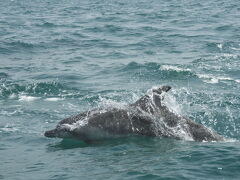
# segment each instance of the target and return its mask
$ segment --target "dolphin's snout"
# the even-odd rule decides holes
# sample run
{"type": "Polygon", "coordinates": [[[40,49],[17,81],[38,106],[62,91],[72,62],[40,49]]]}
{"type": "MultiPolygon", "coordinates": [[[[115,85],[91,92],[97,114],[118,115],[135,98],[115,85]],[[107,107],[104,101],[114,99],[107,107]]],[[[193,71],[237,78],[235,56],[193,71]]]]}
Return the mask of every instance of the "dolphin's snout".
{"type": "Polygon", "coordinates": [[[56,137],[56,130],[54,129],[52,130],[46,131],[44,134],[44,136],[52,138],[52,137],[56,137]]]}
{"type": "Polygon", "coordinates": [[[71,137],[71,132],[69,131],[70,130],[64,127],[65,126],[61,127],[63,126],[59,126],[55,128],[55,129],[47,131],[44,133],[44,136],[51,138],[57,137],[62,138],[66,138],[71,137]]]}

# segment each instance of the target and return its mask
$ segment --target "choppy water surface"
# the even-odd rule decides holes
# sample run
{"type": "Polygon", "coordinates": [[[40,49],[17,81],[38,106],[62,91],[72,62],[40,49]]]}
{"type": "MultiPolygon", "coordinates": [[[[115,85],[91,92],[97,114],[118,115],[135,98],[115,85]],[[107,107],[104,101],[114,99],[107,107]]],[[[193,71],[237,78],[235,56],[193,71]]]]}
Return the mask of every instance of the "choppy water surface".
{"type": "Polygon", "coordinates": [[[240,95],[240,1],[221,0],[215,1],[173,0],[169,1],[157,0],[120,0],[35,0],[2,0],[0,7],[0,167],[0,179],[137,179],[238,179],[240,175],[240,95]],[[43,132],[54,127],[61,119],[98,106],[120,105],[134,102],[153,86],[162,84],[169,84],[174,88],[168,96],[168,104],[178,112],[213,129],[231,140],[231,142],[211,143],[203,143],[144,137],[131,137],[106,141],[91,145],[76,141],[44,138],[43,132]]]}

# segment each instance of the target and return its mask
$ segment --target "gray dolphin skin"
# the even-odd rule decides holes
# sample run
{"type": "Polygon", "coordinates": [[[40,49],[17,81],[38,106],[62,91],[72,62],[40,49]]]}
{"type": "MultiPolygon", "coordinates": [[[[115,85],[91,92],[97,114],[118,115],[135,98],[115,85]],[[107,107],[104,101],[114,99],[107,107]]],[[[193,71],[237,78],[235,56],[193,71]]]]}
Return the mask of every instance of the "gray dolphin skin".
{"type": "Polygon", "coordinates": [[[131,104],[124,108],[94,109],[90,111],[83,112],[77,115],[65,119],[59,122],[55,129],[45,132],[45,137],[72,138],[76,138],[87,142],[89,141],[117,137],[133,135],[168,137],[178,139],[201,141],[225,141],[224,137],[209,129],[204,126],[193,121],[185,117],[178,115],[168,108],[163,102],[164,94],[170,90],[171,86],[161,86],[161,87],[150,89],[148,93],[132,104],[131,104]]]}

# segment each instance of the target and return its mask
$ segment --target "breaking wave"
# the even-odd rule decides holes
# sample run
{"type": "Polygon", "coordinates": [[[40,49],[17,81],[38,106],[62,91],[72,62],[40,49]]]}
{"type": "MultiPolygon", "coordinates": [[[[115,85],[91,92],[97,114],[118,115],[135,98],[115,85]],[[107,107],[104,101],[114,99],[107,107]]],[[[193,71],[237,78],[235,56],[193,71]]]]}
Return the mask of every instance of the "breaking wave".
{"type": "Polygon", "coordinates": [[[47,101],[56,101],[60,99],[60,98],[69,97],[81,97],[81,92],[79,92],[72,88],[68,88],[67,86],[57,82],[41,82],[28,84],[22,83],[16,83],[8,81],[1,84],[0,85],[0,99],[11,98],[9,99],[14,99],[18,98],[21,101],[32,101],[38,99],[42,97],[45,97],[47,101]]]}

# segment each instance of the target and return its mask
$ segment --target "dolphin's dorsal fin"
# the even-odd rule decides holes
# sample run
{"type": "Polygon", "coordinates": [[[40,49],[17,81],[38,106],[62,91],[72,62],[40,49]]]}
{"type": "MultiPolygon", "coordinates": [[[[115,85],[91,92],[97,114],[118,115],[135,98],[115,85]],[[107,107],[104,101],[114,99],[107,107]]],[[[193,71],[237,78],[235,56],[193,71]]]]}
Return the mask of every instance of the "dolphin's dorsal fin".
{"type": "Polygon", "coordinates": [[[152,100],[156,107],[162,107],[162,103],[161,103],[164,98],[164,94],[170,90],[172,88],[169,86],[162,86],[159,88],[155,88],[151,91],[153,92],[152,95],[152,100]]]}
{"type": "Polygon", "coordinates": [[[161,92],[168,92],[171,88],[171,86],[169,86],[165,85],[167,86],[162,86],[159,88],[154,88],[153,87],[152,92],[157,93],[160,95],[161,94],[163,93],[161,92]]]}
{"type": "Polygon", "coordinates": [[[161,98],[162,93],[168,92],[171,88],[170,86],[163,86],[156,88],[152,88],[150,92],[148,91],[149,92],[134,103],[129,106],[133,106],[138,107],[145,111],[150,111],[150,112],[152,111],[152,107],[150,107],[150,105],[154,100],[155,105],[160,106],[161,106],[161,102],[162,98],[161,100],[162,96],[161,98]]]}

